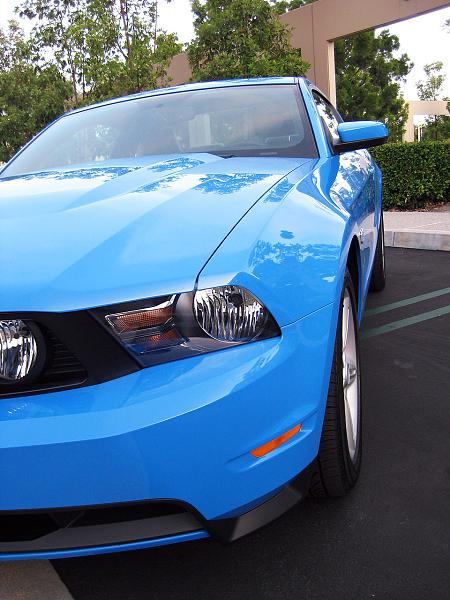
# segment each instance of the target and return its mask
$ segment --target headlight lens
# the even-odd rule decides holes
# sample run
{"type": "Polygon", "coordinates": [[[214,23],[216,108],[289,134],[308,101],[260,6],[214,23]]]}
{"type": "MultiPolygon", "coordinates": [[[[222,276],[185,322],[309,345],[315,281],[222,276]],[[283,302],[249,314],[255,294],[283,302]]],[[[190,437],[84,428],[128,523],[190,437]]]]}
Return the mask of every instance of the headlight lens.
{"type": "Polygon", "coordinates": [[[23,320],[0,320],[0,380],[14,381],[18,381],[27,377],[32,369],[37,357],[37,344],[36,339],[31,330],[23,320]]]}
{"type": "Polygon", "coordinates": [[[266,307],[252,294],[246,289],[236,286],[224,286],[209,289],[100,308],[92,311],[93,316],[109,329],[143,367],[205,353],[280,335],[280,329],[266,307]]]}
{"type": "Polygon", "coordinates": [[[194,298],[194,313],[198,323],[203,330],[214,339],[226,342],[247,342],[253,340],[263,331],[268,315],[267,310],[251,293],[241,287],[233,286],[224,286],[196,292],[194,298]]]}

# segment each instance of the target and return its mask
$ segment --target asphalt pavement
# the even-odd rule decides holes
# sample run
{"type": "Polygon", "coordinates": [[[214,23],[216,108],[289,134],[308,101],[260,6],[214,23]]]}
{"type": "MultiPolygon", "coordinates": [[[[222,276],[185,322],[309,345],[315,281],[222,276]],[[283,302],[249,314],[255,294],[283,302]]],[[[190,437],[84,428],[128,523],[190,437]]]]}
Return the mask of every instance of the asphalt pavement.
{"type": "Polygon", "coordinates": [[[387,248],[389,284],[383,292],[369,295],[361,342],[364,401],[364,450],[362,474],[356,488],[345,498],[322,501],[308,499],[268,526],[227,547],[208,540],[144,551],[56,561],[51,562],[75,600],[248,600],[330,599],[335,600],[447,600],[450,587],[449,519],[450,395],[450,253],[387,248]]]}

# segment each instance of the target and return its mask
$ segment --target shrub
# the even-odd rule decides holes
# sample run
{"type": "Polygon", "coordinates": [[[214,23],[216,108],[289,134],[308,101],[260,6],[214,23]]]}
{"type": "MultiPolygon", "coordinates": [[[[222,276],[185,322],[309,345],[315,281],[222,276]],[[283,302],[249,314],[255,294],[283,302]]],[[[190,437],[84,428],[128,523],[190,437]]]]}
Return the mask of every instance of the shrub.
{"type": "Polygon", "coordinates": [[[393,143],[374,148],[370,151],[383,173],[383,208],[396,208],[402,210],[412,210],[431,202],[438,202],[449,199],[450,183],[450,140],[445,141],[406,143],[393,143]]]}

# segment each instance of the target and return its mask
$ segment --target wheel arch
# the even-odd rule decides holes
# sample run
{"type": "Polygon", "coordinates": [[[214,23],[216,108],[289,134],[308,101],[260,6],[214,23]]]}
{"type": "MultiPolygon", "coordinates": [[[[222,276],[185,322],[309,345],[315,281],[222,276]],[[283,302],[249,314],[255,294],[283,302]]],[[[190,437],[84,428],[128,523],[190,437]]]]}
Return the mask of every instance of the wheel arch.
{"type": "Polygon", "coordinates": [[[356,236],[353,236],[350,246],[347,259],[347,267],[351,276],[355,290],[357,305],[357,311],[358,321],[359,323],[362,317],[361,295],[361,260],[359,244],[356,236]]]}

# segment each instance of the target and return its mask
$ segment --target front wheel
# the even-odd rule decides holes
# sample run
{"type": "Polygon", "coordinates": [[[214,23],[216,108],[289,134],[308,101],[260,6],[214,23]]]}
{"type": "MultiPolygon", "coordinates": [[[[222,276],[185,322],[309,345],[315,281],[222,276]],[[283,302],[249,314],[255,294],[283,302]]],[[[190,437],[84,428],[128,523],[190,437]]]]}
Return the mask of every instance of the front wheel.
{"type": "Polygon", "coordinates": [[[316,461],[316,469],[311,479],[310,495],[317,497],[331,497],[344,496],[355,484],[360,474],[362,445],[361,432],[361,389],[356,296],[350,274],[347,270],[344,280],[330,381],[319,451],[316,461]]]}

